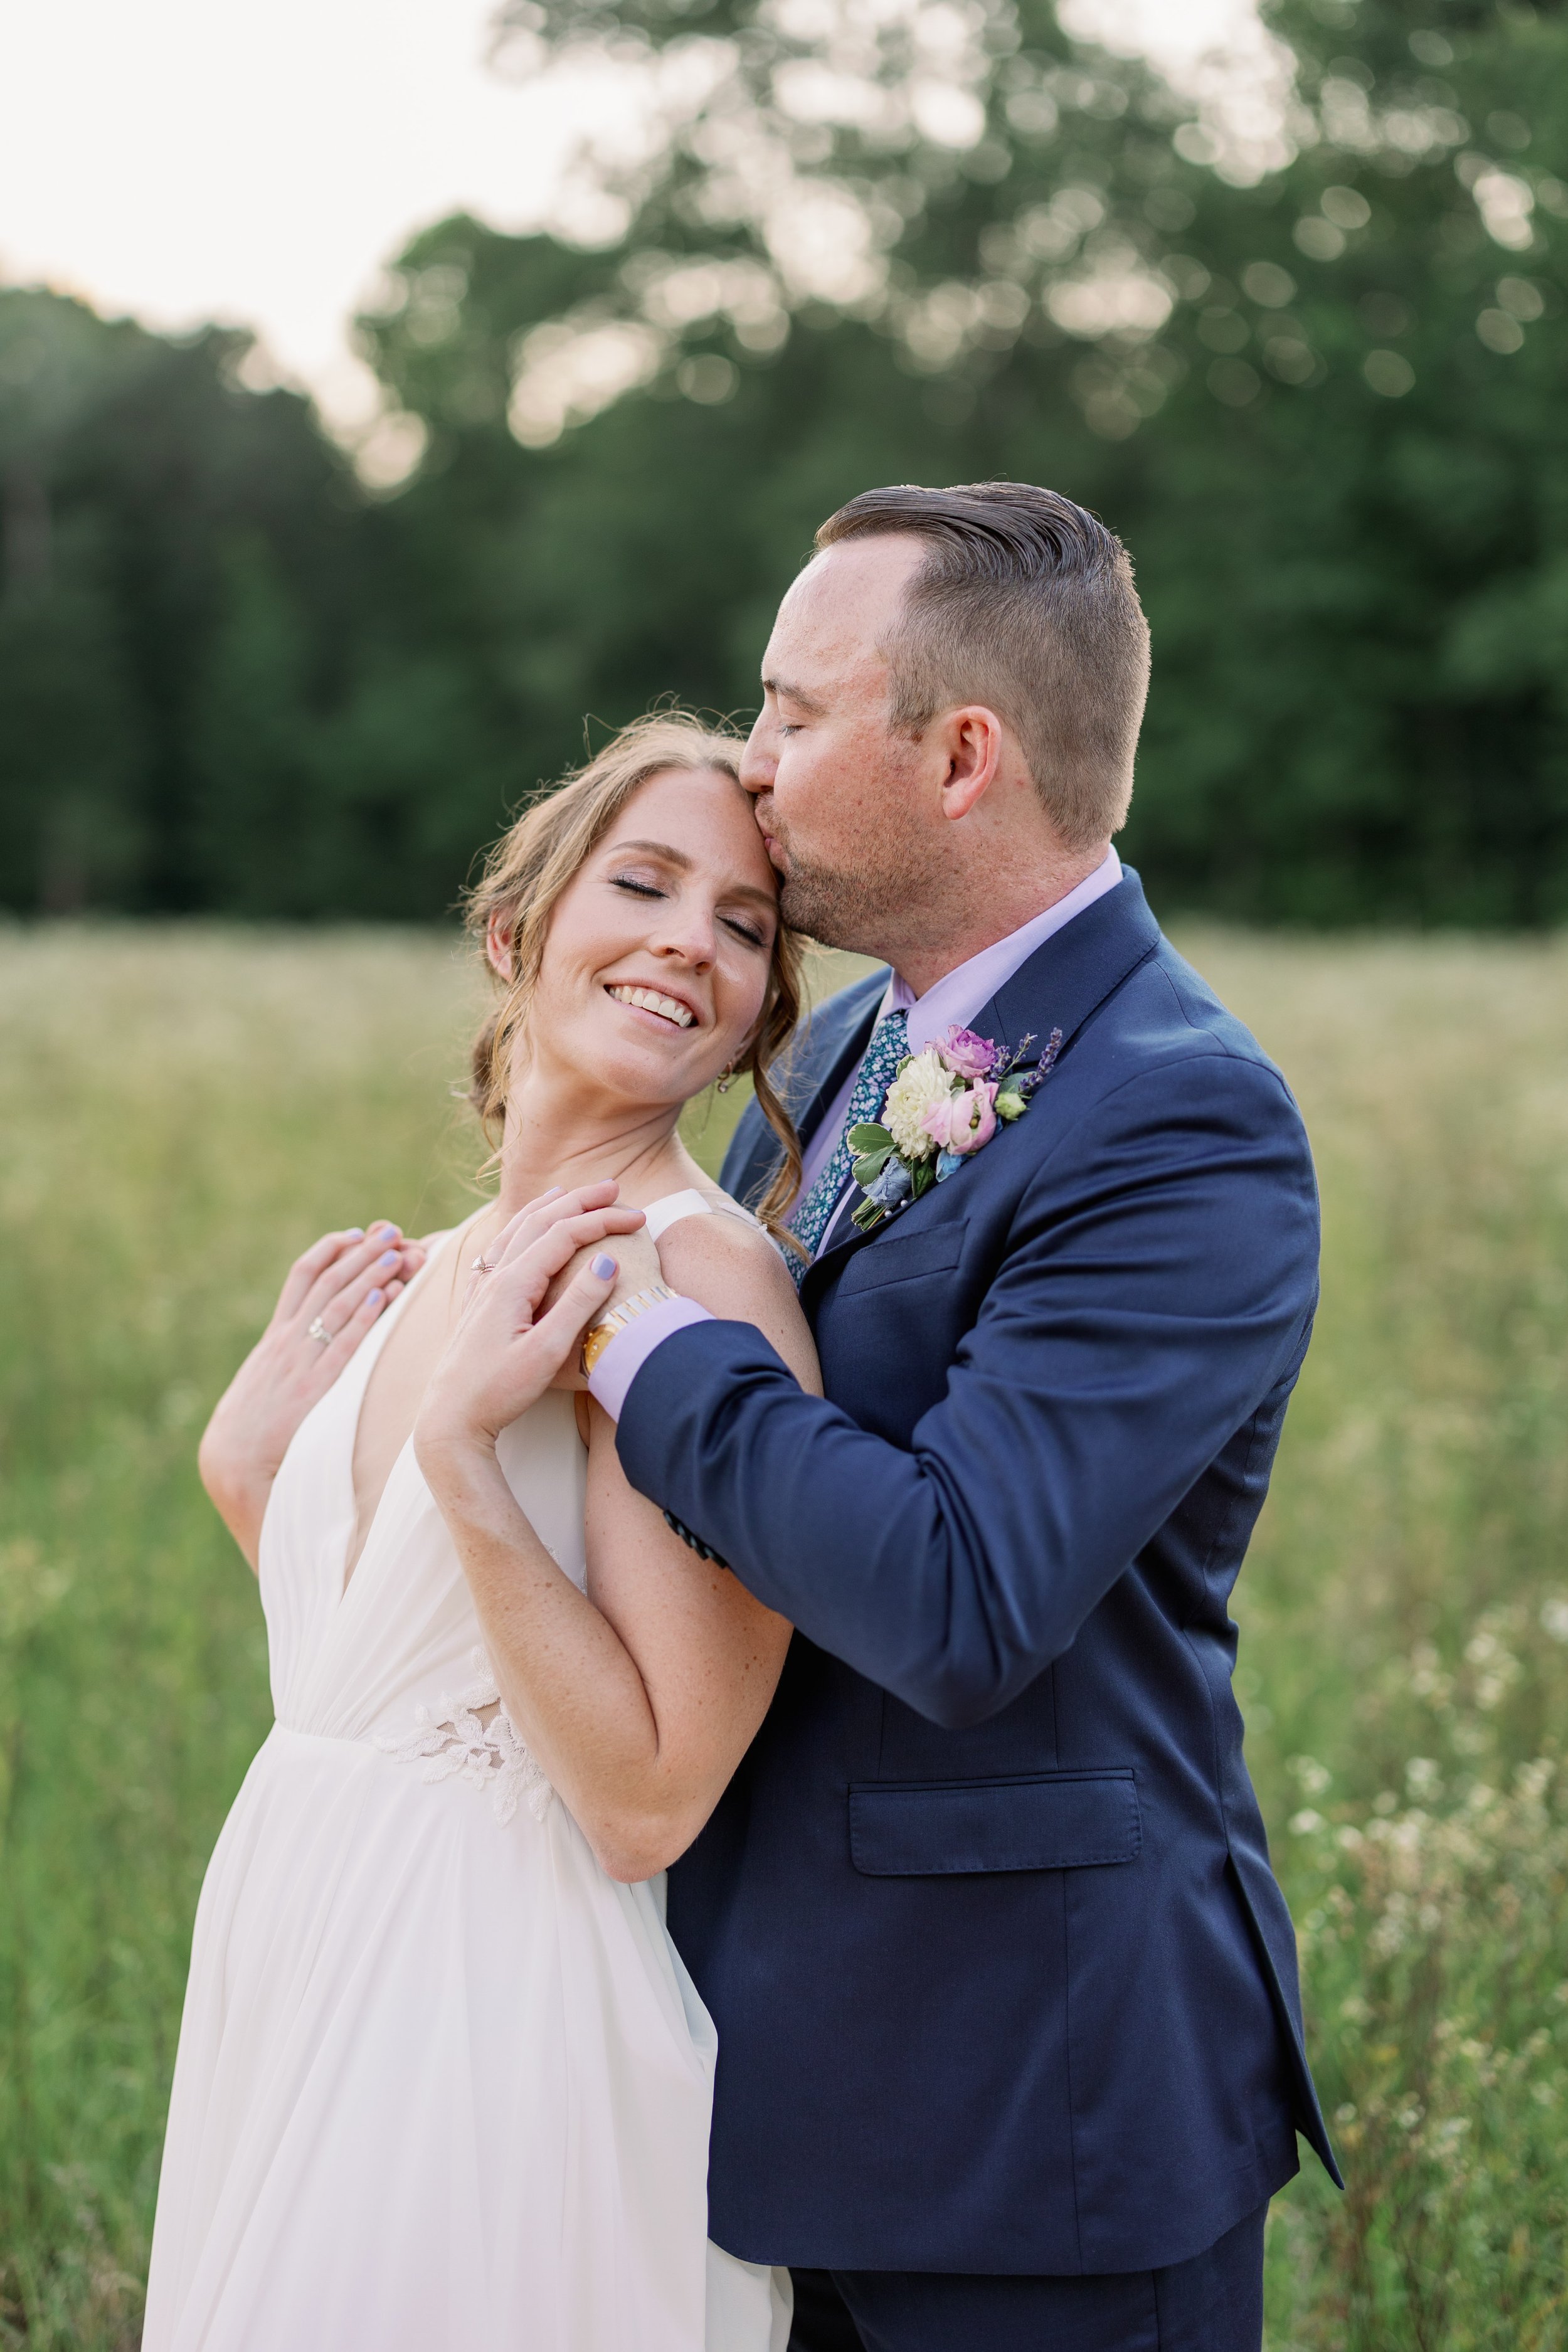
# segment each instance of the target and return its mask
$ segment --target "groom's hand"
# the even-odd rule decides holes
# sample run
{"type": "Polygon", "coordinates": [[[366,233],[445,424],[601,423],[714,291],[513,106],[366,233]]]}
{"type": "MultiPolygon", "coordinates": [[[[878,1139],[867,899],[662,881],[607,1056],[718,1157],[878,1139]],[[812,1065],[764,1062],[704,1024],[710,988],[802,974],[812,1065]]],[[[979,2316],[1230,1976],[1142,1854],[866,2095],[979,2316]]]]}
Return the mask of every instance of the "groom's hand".
{"type": "Polygon", "coordinates": [[[616,1249],[620,1269],[617,1284],[601,1313],[606,1315],[625,1299],[663,1279],[658,1247],[645,1226],[631,1234],[617,1237],[616,1249]]]}
{"type": "MultiPolygon", "coordinates": [[[[607,1245],[619,1265],[615,1287],[595,1318],[601,1319],[623,1301],[663,1279],[658,1250],[645,1226],[631,1232],[617,1233],[607,1245]]],[[[598,1251],[594,1245],[582,1249],[552,1284],[545,1304],[549,1307],[598,1251]]],[[[574,1356],[557,1377],[553,1385],[581,1391],[587,1389],[578,1356],[574,1356]]]]}

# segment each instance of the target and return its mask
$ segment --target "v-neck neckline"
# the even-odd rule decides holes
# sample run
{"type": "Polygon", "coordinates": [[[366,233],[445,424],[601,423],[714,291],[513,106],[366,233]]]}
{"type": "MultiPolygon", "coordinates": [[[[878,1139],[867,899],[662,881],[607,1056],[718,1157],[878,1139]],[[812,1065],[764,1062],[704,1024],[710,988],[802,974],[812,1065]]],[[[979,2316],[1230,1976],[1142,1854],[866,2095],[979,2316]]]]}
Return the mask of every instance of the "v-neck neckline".
{"type": "Polygon", "coordinates": [[[362,1347],[354,1370],[362,1373],[349,1422],[344,1474],[347,1490],[346,1530],[337,1560],[338,1582],[337,1601],[340,1606],[355,1582],[371,1547],[389,1493],[413,1442],[412,1429],[390,1465],[359,1549],[351,1559],[350,1550],[359,1521],[359,1507],[353,1482],[353,1461],[369,1381],[395,1325],[420,1286],[444,1258],[449,1244],[458,1245],[463,1234],[494,1204],[487,1203],[468,1219],[439,1236],[426,1261],[362,1347]]]}
{"type": "MultiPolygon", "coordinates": [[[[341,1606],[359,1580],[361,1570],[372,1547],[385,1504],[413,1443],[412,1430],[392,1461],[358,1551],[351,1560],[349,1551],[360,1517],[353,1480],[353,1461],[370,1380],[395,1324],[419,1286],[445,1257],[448,1245],[454,1245],[495,1203],[488,1202],[466,1220],[437,1236],[427,1260],[367,1338],[350,1368],[360,1379],[349,1418],[343,1475],[346,1487],[343,1541],[338,1550],[336,1606],[341,1606]]],[[[645,1207],[645,1215],[652,1215],[658,1208],[695,1187],[685,1187],[667,1194],[645,1207]]],[[[704,1211],[718,1214],[702,1194],[704,1211]]]]}

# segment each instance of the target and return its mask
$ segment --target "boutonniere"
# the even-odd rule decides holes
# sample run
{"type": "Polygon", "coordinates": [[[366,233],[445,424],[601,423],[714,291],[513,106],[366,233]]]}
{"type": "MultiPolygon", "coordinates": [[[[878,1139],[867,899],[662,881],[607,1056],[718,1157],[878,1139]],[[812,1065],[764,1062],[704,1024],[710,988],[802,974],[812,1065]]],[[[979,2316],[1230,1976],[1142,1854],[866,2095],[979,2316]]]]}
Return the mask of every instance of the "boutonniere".
{"type": "Polygon", "coordinates": [[[952,1027],[942,1041],[902,1060],[885,1100],[882,1123],[858,1123],[847,1136],[854,1179],[866,1194],[852,1214],[858,1229],[868,1234],[898,1211],[956,1172],[1005,1125],[1021,1118],[1058,1057],[1063,1040],[1060,1028],[1053,1028],[1045,1050],[1032,1065],[1026,1060],[1033,1038],[1027,1034],[1010,1055],[971,1031],[952,1027]]]}

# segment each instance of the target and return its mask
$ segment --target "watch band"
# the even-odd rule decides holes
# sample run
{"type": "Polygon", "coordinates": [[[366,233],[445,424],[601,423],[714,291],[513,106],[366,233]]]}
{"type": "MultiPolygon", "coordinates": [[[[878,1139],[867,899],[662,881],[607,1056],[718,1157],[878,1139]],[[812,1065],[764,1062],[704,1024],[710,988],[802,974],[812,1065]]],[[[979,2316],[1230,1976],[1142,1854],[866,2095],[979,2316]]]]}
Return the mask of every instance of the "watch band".
{"type": "Polygon", "coordinates": [[[626,1298],[587,1330],[583,1340],[581,1364],[584,1377],[590,1376],[598,1360],[613,1338],[638,1316],[652,1307],[674,1297],[677,1294],[664,1282],[657,1282],[626,1298]]]}

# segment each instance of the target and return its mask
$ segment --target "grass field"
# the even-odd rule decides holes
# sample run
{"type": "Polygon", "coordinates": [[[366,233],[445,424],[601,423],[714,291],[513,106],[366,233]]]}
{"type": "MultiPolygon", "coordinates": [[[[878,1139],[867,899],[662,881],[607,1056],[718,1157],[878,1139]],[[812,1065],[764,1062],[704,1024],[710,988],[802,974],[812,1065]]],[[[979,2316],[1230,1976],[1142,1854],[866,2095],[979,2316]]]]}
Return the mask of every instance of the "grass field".
{"type": "MultiPolygon", "coordinates": [[[[1568,1690],[1568,951],[1557,944],[1267,940],[1205,931],[1181,943],[1280,1062],[1301,1099],[1319,1159],[1327,1221],[1324,1301],[1238,1604],[1250,1756],[1301,1934],[1315,2062],[1351,2182],[1341,2200],[1310,2170],[1277,2203],[1269,2237],[1269,2352],[1568,2346],[1568,1777],[1557,1765],[1568,1690]]],[[[68,929],[0,934],[0,2343],[98,2352],[133,2345],[191,1920],[206,1854],[269,1715],[256,1588],[200,1495],[192,1457],[205,1412],[266,1313],[283,1264],[318,1230],[384,1213],[427,1230],[469,1204],[477,1139],[448,1098],[475,996],[451,947],[424,936],[68,929]]],[[[716,1154],[734,1097],[696,1123],[699,1149],[716,1154]]]]}

